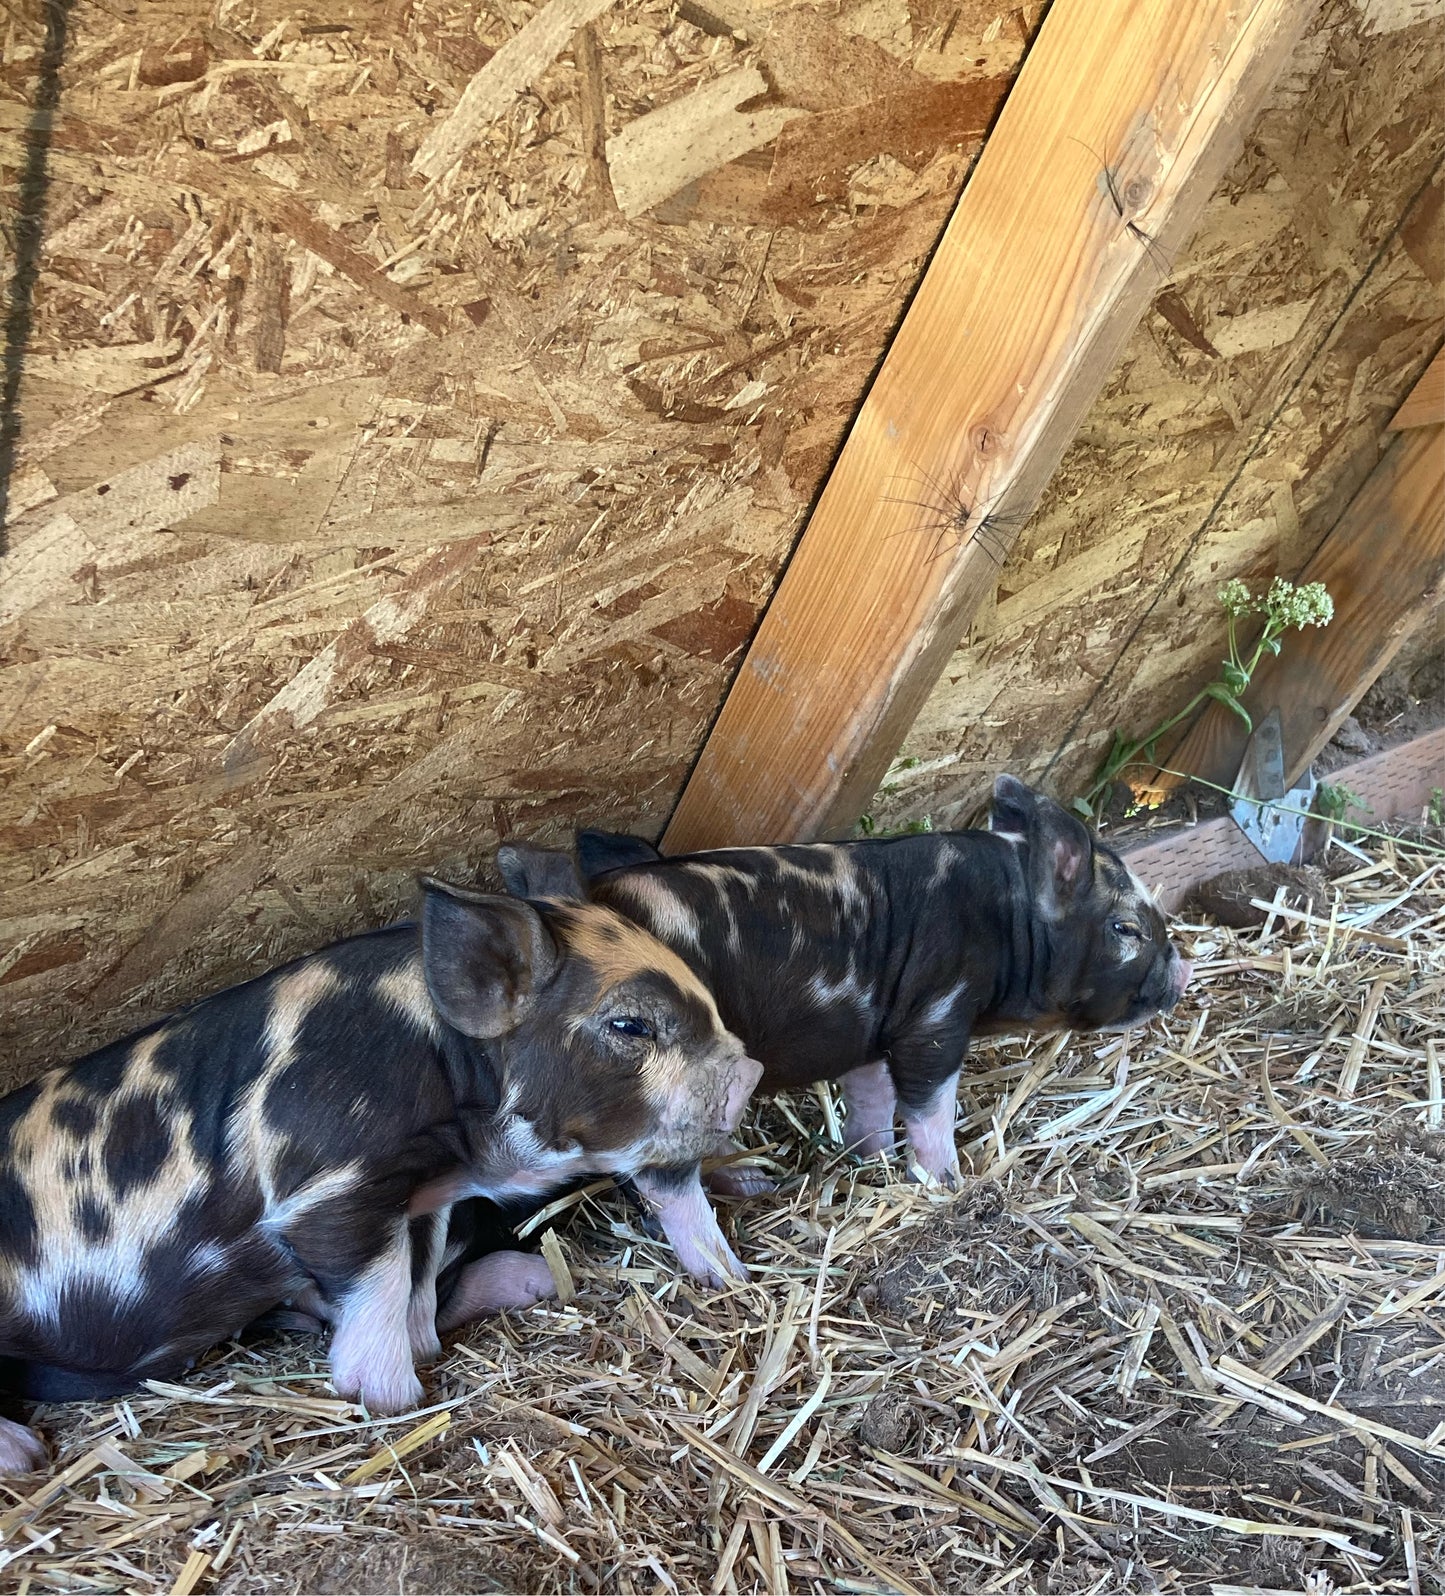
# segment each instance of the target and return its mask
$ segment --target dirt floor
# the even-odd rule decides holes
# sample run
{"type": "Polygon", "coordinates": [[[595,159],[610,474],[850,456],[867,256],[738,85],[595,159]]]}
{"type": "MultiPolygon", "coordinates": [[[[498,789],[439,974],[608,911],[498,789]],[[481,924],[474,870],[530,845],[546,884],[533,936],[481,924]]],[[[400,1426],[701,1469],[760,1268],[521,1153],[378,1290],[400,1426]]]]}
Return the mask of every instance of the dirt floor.
{"type": "Polygon", "coordinates": [[[1333,900],[1321,923],[1244,933],[1184,924],[1198,978],[1176,1013],[1131,1036],[1003,1041],[978,1053],[961,1099],[959,1133],[972,1179],[959,1196],[919,1189],[879,1160],[861,1166],[832,1151],[837,1110],[825,1094],[764,1105],[748,1130],[749,1155],[782,1179],[781,1194],[730,1205],[724,1223],[756,1273],[752,1285],[714,1293],[686,1283],[616,1194],[599,1192],[551,1215],[572,1300],[475,1326],[428,1375],[431,1409],[378,1423],[329,1396],[321,1345],[299,1336],[221,1352],[183,1386],[38,1415],[60,1455],[54,1476],[0,1489],[0,1581],[16,1592],[518,1592],[721,1593],[1242,1592],[1438,1593],[1445,1564],[1445,1132],[1441,1131],[1442,999],[1445,995],[1445,832],[1328,859],[1333,900]]]}
{"type": "Polygon", "coordinates": [[[1445,639],[1437,627],[1432,647],[1424,654],[1415,654],[1384,673],[1365,695],[1315,765],[1321,777],[1356,759],[1393,747],[1445,722],[1445,639]]]}

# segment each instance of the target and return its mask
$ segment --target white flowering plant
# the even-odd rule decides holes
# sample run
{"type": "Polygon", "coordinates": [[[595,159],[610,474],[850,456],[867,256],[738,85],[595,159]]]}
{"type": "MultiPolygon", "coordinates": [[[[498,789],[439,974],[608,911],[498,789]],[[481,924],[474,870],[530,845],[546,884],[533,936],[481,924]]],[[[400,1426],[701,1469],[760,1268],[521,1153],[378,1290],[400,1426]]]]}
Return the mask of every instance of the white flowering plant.
{"type": "Polygon", "coordinates": [[[1299,585],[1277,576],[1263,595],[1254,596],[1245,582],[1236,578],[1225,583],[1216,594],[1226,616],[1228,655],[1221,663],[1220,674],[1191,699],[1186,706],[1143,737],[1131,740],[1116,730],[1112,747],[1085,796],[1075,806],[1092,816],[1099,797],[1136,762],[1155,766],[1157,741],[1194,712],[1208,697],[1220,701],[1253,730],[1252,718],[1240,700],[1264,654],[1279,655],[1285,631],[1327,625],[1334,616],[1334,602],[1322,582],[1299,585]],[[1262,615],[1264,624],[1251,650],[1241,652],[1238,634],[1241,621],[1262,615]]]}

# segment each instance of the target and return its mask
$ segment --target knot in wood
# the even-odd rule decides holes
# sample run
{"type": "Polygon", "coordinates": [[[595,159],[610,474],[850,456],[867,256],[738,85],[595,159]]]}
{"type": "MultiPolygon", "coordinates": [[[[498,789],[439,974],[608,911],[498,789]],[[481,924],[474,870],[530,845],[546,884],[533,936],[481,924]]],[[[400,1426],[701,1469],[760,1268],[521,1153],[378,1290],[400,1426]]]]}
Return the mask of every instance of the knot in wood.
{"type": "Polygon", "coordinates": [[[1002,435],[987,423],[978,423],[970,431],[970,441],[977,454],[982,458],[989,459],[999,454],[1004,442],[1002,435]]]}
{"type": "Polygon", "coordinates": [[[1154,192],[1154,185],[1148,178],[1140,176],[1132,179],[1125,185],[1121,197],[1128,212],[1136,212],[1143,209],[1152,197],[1154,192]]]}

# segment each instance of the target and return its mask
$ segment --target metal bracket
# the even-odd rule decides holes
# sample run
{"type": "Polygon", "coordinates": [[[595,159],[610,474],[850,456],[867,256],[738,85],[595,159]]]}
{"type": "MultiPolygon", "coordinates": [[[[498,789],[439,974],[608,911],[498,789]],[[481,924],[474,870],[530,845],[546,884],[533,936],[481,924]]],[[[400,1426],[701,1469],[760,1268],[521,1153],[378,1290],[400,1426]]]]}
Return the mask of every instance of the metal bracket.
{"type": "Polygon", "coordinates": [[[1317,786],[1313,772],[1308,770],[1295,787],[1285,790],[1281,714],[1277,707],[1257,725],[1250,738],[1233,789],[1230,813],[1240,829],[1266,860],[1273,863],[1290,863],[1296,854],[1317,786]]]}

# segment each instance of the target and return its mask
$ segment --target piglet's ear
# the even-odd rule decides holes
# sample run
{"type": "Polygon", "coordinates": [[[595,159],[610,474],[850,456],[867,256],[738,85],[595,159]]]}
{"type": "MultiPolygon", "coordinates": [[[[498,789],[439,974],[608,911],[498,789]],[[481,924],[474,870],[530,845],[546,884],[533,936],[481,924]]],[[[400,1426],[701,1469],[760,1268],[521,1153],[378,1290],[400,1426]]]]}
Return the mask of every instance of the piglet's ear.
{"type": "Polygon", "coordinates": [[[497,850],[497,865],[509,892],[520,898],[576,901],[585,899],[585,889],[573,859],[565,852],[542,849],[529,844],[504,844],[497,850]]]}
{"type": "Polygon", "coordinates": [[[1086,827],[1075,817],[1047,798],[1037,798],[1032,831],[1029,840],[1034,862],[1035,884],[1046,907],[1060,912],[1088,889],[1092,879],[1093,839],[1086,827]]]}
{"type": "Polygon", "coordinates": [[[659,861],[663,856],[653,845],[636,836],[583,828],[576,833],[576,843],[578,860],[583,877],[590,882],[600,875],[613,870],[659,861]]]}
{"type": "Polygon", "coordinates": [[[433,1002],[444,1021],[465,1034],[483,1039],[501,1036],[521,1023],[561,963],[559,951],[540,915],[532,906],[516,898],[465,891],[424,877],[421,925],[424,976],[433,1002]]]}
{"type": "Polygon", "coordinates": [[[989,817],[989,830],[1020,839],[1027,837],[1033,822],[1039,796],[1023,782],[1008,774],[1001,774],[995,781],[989,817]]]}

